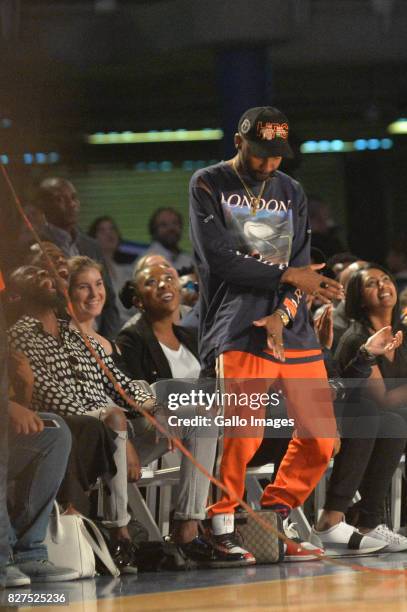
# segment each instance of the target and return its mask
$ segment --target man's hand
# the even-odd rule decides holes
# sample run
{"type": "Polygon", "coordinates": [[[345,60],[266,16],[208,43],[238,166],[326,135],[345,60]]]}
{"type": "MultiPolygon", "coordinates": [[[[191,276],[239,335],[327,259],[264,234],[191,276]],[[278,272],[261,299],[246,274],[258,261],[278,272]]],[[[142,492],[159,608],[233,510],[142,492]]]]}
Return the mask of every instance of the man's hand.
{"type": "Polygon", "coordinates": [[[129,482],[135,482],[139,480],[141,476],[141,467],[138,454],[135,448],[131,442],[128,439],[126,444],[127,466],[127,476],[129,482]]]}
{"type": "Polygon", "coordinates": [[[335,280],[320,275],[315,271],[323,268],[326,264],[310,264],[312,265],[297,268],[291,267],[287,268],[281,278],[281,282],[291,284],[305,293],[318,297],[321,302],[327,303],[335,299],[340,300],[344,298],[343,286],[335,280]]]}
{"type": "Polygon", "coordinates": [[[319,341],[322,347],[329,349],[333,348],[332,347],[334,337],[333,326],[333,308],[332,304],[328,304],[324,310],[314,321],[314,327],[319,341]]]}
{"type": "Polygon", "coordinates": [[[255,327],[264,327],[267,335],[267,346],[271,351],[273,356],[281,361],[285,361],[283,338],[283,330],[284,326],[281,317],[278,313],[273,313],[273,314],[252,322],[255,327]]]}
{"type": "Polygon", "coordinates": [[[386,326],[368,338],[368,339],[364,345],[368,352],[375,356],[382,355],[398,348],[403,343],[403,331],[398,331],[393,337],[391,326],[386,326]]]}
{"type": "Polygon", "coordinates": [[[42,432],[44,428],[44,423],[35,412],[13,401],[9,401],[9,405],[8,409],[10,422],[12,428],[16,434],[30,435],[42,432]]]}

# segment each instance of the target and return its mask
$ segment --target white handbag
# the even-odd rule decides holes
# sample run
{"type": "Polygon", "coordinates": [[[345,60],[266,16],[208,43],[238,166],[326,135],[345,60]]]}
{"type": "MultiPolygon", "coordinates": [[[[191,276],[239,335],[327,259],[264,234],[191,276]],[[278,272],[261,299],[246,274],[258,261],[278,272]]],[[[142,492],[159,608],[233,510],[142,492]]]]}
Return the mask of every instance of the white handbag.
{"type": "Polygon", "coordinates": [[[54,514],[51,514],[44,543],[47,547],[49,560],[57,566],[69,567],[79,572],[80,578],[94,577],[96,573],[95,564],[95,554],[101,560],[112,576],[118,577],[121,573],[113,561],[104,539],[96,525],[89,519],[79,514],[60,515],[58,504],[54,501],[54,514]],[[92,536],[85,526],[85,521],[92,531],[92,536]]]}

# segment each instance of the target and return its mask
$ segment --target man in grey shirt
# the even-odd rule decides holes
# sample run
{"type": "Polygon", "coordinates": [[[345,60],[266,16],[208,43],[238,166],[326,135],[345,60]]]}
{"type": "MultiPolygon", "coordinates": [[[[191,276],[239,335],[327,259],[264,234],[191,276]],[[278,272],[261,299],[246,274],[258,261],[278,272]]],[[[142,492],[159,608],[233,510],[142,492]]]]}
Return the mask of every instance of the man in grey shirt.
{"type": "Polygon", "coordinates": [[[154,212],[149,221],[149,229],[152,240],[152,242],[146,254],[152,253],[161,255],[170,262],[173,267],[178,271],[182,268],[187,267],[194,266],[193,257],[179,248],[178,244],[182,236],[183,220],[179,212],[170,207],[159,208],[154,212]]]}

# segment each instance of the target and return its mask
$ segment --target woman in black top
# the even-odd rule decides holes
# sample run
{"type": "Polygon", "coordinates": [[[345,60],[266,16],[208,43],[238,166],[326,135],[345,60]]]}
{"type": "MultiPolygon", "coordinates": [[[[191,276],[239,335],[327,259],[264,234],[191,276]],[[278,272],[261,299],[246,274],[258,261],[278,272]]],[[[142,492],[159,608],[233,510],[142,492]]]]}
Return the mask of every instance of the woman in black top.
{"type": "Polygon", "coordinates": [[[133,325],[123,328],[118,337],[117,342],[127,371],[133,379],[144,380],[151,384],[160,379],[183,378],[197,378],[199,373],[197,334],[195,329],[180,326],[180,287],[179,280],[174,270],[161,264],[154,264],[139,269],[133,281],[127,283],[121,293],[122,303],[128,307],[135,306],[142,312],[142,316],[133,325]]]}
{"type": "MultiPolygon", "coordinates": [[[[364,474],[358,489],[362,499],[347,512],[347,519],[358,527],[361,532],[389,542],[389,548],[395,550],[404,549],[405,539],[392,532],[384,525],[379,525],[384,495],[388,489],[397,458],[405,449],[407,410],[407,387],[400,378],[407,376],[407,349],[400,324],[396,286],[388,272],[379,265],[370,263],[355,273],[349,281],[346,296],[346,316],[353,321],[340,341],[336,354],[336,361],[341,375],[346,377],[350,364],[358,357],[363,356],[370,369],[365,381],[361,381],[358,394],[353,401],[351,408],[370,406],[369,410],[376,409],[380,424],[376,440],[370,452],[370,459],[362,458],[363,447],[369,443],[368,420],[359,422],[362,426],[359,444],[355,445],[356,440],[344,440],[341,457],[336,458],[337,478],[331,478],[330,487],[334,492],[328,504],[328,510],[338,509],[341,493],[346,487],[346,481],[353,478],[352,474],[365,462],[364,474]],[[384,344],[389,343],[389,349],[370,354],[368,339],[382,329],[382,340],[384,344]]],[[[350,431],[353,439],[356,431],[350,431]]]]}
{"type": "Polygon", "coordinates": [[[407,385],[405,381],[407,377],[407,344],[403,334],[403,326],[400,321],[400,313],[396,285],[388,272],[382,267],[376,264],[369,264],[363,269],[358,271],[349,281],[346,297],[346,316],[353,321],[349,328],[342,338],[337,350],[336,355],[339,367],[342,371],[369,336],[383,327],[387,327],[389,339],[395,334],[399,340],[398,347],[372,361],[372,371],[366,389],[367,394],[383,409],[400,412],[407,419],[407,385]]]}

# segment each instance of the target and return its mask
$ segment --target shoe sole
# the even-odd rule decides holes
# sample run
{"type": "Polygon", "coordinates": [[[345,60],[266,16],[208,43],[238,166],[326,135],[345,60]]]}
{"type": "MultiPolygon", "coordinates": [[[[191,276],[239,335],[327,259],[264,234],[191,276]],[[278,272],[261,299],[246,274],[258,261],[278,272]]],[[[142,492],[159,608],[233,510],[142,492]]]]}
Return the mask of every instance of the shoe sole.
{"type": "Polygon", "coordinates": [[[339,557],[348,557],[377,555],[377,554],[390,552],[385,546],[381,548],[351,549],[341,549],[325,548],[325,555],[330,558],[339,557]]]}
{"type": "Polygon", "coordinates": [[[137,567],[128,567],[120,569],[120,575],[136,575],[138,574],[138,570],[137,567]]]}
{"type": "Polygon", "coordinates": [[[65,582],[75,580],[81,577],[78,572],[73,572],[70,574],[64,574],[61,576],[54,575],[36,576],[30,576],[31,583],[44,583],[65,582]]]}
{"type": "Polygon", "coordinates": [[[297,556],[285,556],[283,560],[283,562],[289,562],[287,563],[298,562],[319,561],[321,560],[321,556],[309,555],[305,555],[301,557],[297,556]]]}
{"type": "Polygon", "coordinates": [[[220,561],[210,562],[199,564],[199,567],[203,567],[217,569],[232,568],[239,567],[243,567],[255,565],[257,560],[253,559],[251,560],[227,561],[220,561]]]}
{"type": "Polygon", "coordinates": [[[31,584],[31,580],[28,578],[22,578],[6,582],[6,583],[4,588],[12,588],[22,586],[27,586],[31,584]]]}
{"type": "MultiPolygon", "coordinates": [[[[379,545],[357,549],[349,549],[345,543],[341,543],[325,542],[321,540],[321,544],[327,556],[331,556],[334,554],[340,556],[370,555],[381,551],[389,545],[384,542],[380,545],[379,545]]],[[[316,545],[316,543],[311,540],[310,543],[316,545]]],[[[388,552],[388,549],[385,551],[388,552]]]]}

